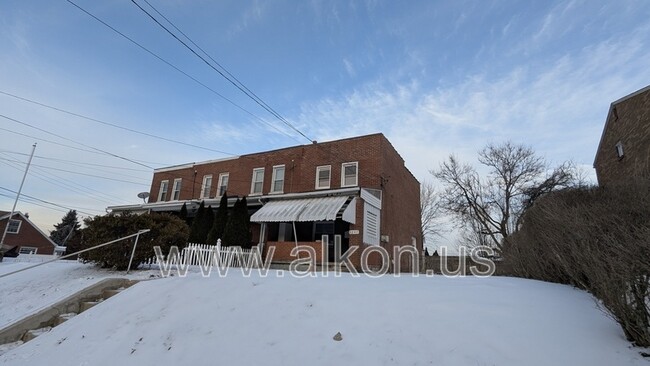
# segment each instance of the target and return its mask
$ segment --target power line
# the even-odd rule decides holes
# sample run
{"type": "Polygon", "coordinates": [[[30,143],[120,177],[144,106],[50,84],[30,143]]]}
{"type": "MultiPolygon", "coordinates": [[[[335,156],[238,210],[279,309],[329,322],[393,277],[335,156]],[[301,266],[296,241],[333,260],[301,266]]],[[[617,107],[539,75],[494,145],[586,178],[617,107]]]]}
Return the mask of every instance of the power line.
{"type": "MultiPolygon", "coordinates": [[[[77,165],[81,166],[84,165],[106,168],[133,171],[141,172],[145,172],[149,173],[150,170],[139,169],[135,168],[131,168],[115,166],[99,164],[85,162],[63,159],[47,157],[36,155],[34,155],[34,158],[59,162],[77,165]]],[[[25,156],[29,156],[29,154],[14,151],[6,150],[0,150],[0,153],[6,153],[25,156]]]]}
{"type": "MultiPolygon", "coordinates": [[[[125,183],[133,184],[141,186],[147,185],[146,183],[129,181],[120,179],[91,174],[73,171],[57,168],[40,165],[36,164],[32,164],[33,166],[62,172],[79,175],[102,179],[114,181],[125,183]]],[[[18,160],[9,160],[9,161],[21,164],[27,164],[23,162],[18,160]]]]}
{"type": "MultiPolygon", "coordinates": [[[[69,210],[75,209],[76,208],[72,208],[55,203],[37,198],[23,193],[20,195],[35,200],[39,202],[57,207],[69,210]]],[[[90,213],[83,210],[90,210],[98,212],[102,212],[104,211],[87,208],[79,208],[81,209],[77,209],[77,211],[91,216],[95,216],[95,214],[90,213]]],[[[11,193],[17,194],[17,192],[3,187],[0,187],[0,189],[7,191],[11,193]]]]}
{"type": "Polygon", "coordinates": [[[7,116],[0,114],[0,118],[1,117],[14,122],[37,130],[42,132],[59,138],[91,149],[105,154],[120,159],[142,166],[151,169],[155,169],[150,166],[128,158],[120,156],[116,154],[100,149],[94,147],[80,142],[75,141],[66,137],[59,135],[41,128],[34,126],[30,124],[7,116]]]}
{"type": "MultiPolygon", "coordinates": [[[[95,151],[87,149],[77,147],[50,140],[35,136],[18,132],[0,127],[0,131],[3,131],[29,138],[59,146],[61,146],[80,151],[87,152],[95,154],[104,155],[102,152],[95,151]]],[[[159,165],[164,166],[168,166],[172,164],[165,163],[153,162],[141,160],[135,160],[143,163],[159,165]]]]}
{"type": "Polygon", "coordinates": [[[275,110],[254,93],[209,55],[168,19],[146,0],[145,1],[153,10],[160,15],[194,45],[205,54],[224,71],[218,69],[198,53],[191,47],[161,23],[152,15],[138,4],[135,0],[131,0],[139,9],[147,15],[157,24],[186,48],[211,68],[228,81],[253,101],[286,125],[312,143],[312,140],[304,134],[304,133],[294,126],[275,110]]]}
{"type": "Polygon", "coordinates": [[[70,0],[66,0],[66,1],[94,19],[129,41],[138,47],[175,70],[187,77],[237,108],[266,125],[295,140],[294,137],[286,133],[277,127],[258,116],[226,97],[181,69],[142,45],[91,13],[77,4],[70,0]]]}
{"type": "Polygon", "coordinates": [[[40,102],[13,94],[4,91],[0,91],[1,94],[50,109],[94,122],[119,129],[153,138],[186,146],[218,153],[235,156],[236,154],[209,148],[168,138],[137,130],[122,126],[109,122],[104,121],[60,108],[56,107],[40,102]]]}
{"type": "MultiPolygon", "coordinates": [[[[111,205],[115,203],[106,199],[100,198],[97,195],[101,195],[107,198],[120,200],[123,198],[113,197],[102,192],[76,183],[48,172],[39,172],[38,169],[32,169],[29,173],[29,175],[51,184],[68,190],[72,192],[79,193],[100,202],[111,205]],[[73,185],[81,188],[71,187],[73,185]],[[68,181],[68,184],[64,183],[68,181]],[[92,193],[89,191],[95,191],[92,193]]],[[[19,171],[24,170],[18,166],[8,162],[0,160],[0,163],[4,164],[19,171]]]]}

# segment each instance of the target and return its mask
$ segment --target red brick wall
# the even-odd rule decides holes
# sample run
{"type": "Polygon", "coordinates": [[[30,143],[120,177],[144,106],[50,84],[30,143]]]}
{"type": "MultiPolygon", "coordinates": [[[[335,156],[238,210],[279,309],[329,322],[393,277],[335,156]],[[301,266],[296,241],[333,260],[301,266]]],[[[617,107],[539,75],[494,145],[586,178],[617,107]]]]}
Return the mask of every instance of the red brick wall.
{"type": "Polygon", "coordinates": [[[228,195],[246,196],[250,195],[253,169],[265,167],[263,194],[267,194],[271,191],[273,166],[285,164],[285,174],[284,193],[315,191],[316,167],[322,165],[331,165],[331,178],[330,189],[341,188],[341,163],[358,161],[359,186],[370,188],[380,189],[380,142],[384,135],[376,134],[362,137],[294,147],[266,152],[246,155],[233,159],[197,165],[187,168],[163,172],[155,172],[152,182],[149,202],[157,202],[161,180],[169,180],[167,200],[171,200],[174,178],[182,178],[180,200],[199,199],[204,175],[212,174],[213,179],[209,198],[215,198],[217,191],[219,173],[229,172],[228,195]]]}
{"type": "MultiPolygon", "coordinates": [[[[423,244],[421,240],[420,191],[420,184],[405,166],[403,160],[388,140],[384,138],[382,142],[382,176],[384,176],[381,218],[382,235],[389,235],[389,243],[382,243],[392,256],[395,246],[411,245],[412,238],[416,238],[416,246],[419,253],[423,254],[423,244]]],[[[402,269],[411,270],[407,256],[402,255],[402,269]]]]}
{"type": "Polygon", "coordinates": [[[605,130],[602,137],[602,141],[597,152],[595,166],[599,184],[604,185],[626,180],[633,176],[650,177],[650,89],[614,105],[609,114],[605,130]],[[615,147],[619,141],[623,143],[624,157],[619,159],[615,147]]]}
{"type": "MultiPolygon", "coordinates": [[[[7,233],[4,243],[11,247],[17,246],[22,247],[34,247],[38,248],[37,254],[53,254],[54,250],[54,247],[50,241],[45,237],[41,233],[38,229],[32,226],[30,222],[25,220],[19,215],[14,215],[12,219],[22,221],[18,234],[7,233]]],[[[0,221],[0,235],[4,234],[5,227],[8,221],[7,219],[0,221]]]]}
{"type": "MultiPolygon", "coordinates": [[[[264,246],[264,256],[268,255],[269,248],[274,247],[273,260],[275,262],[289,262],[299,257],[290,255],[291,251],[296,247],[296,243],[283,241],[284,242],[267,242],[264,246]]],[[[316,258],[317,264],[322,264],[322,243],[318,241],[316,242],[298,242],[298,246],[308,246],[313,248],[316,252],[316,258]]],[[[309,255],[304,251],[299,252],[300,258],[309,258],[309,255]]]]}

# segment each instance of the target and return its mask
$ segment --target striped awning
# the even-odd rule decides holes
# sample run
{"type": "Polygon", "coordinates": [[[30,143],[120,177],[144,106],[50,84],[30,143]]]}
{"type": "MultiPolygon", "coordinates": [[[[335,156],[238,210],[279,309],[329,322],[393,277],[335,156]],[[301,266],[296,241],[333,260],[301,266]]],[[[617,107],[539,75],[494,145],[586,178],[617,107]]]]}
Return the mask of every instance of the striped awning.
{"type": "Polygon", "coordinates": [[[277,200],[268,202],[261,208],[251,216],[251,222],[297,222],[320,221],[335,221],[337,217],[342,218],[347,221],[353,223],[354,219],[355,201],[348,196],[334,196],[330,197],[324,197],[282,200],[277,200]],[[348,201],[348,205],[344,207],[348,201]]]}

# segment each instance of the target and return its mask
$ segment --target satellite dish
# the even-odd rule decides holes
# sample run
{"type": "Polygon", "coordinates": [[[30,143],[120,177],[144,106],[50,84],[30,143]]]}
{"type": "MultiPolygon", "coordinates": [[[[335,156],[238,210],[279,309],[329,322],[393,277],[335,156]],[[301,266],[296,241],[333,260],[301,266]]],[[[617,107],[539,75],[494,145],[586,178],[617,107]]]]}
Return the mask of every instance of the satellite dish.
{"type": "Polygon", "coordinates": [[[146,202],[146,198],[148,198],[150,194],[148,193],[150,192],[141,192],[139,193],[138,193],[137,197],[138,197],[144,200],[143,201],[145,204],[146,202]]]}

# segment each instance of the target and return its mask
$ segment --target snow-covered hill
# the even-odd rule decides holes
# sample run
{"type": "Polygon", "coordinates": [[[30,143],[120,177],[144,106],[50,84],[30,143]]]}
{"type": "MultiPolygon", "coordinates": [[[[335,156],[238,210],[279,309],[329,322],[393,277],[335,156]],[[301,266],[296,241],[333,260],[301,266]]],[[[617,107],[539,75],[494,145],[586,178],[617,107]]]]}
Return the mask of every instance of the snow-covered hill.
{"type": "Polygon", "coordinates": [[[380,365],[650,365],[625,340],[619,326],[598,310],[592,296],[571,287],[513,278],[382,277],[378,278],[326,277],[308,278],[278,277],[274,271],[271,276],[246,278],[232,270],[227,277],[203,278],[196,274],[183,278],[176,277],[142,282],[16,349],[0,356],[0,363],[12,365],[380,365]],[[332,339],[339,331],[343,340],[332,339]]]}

